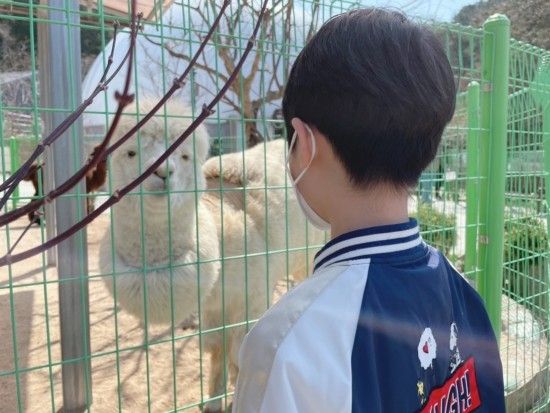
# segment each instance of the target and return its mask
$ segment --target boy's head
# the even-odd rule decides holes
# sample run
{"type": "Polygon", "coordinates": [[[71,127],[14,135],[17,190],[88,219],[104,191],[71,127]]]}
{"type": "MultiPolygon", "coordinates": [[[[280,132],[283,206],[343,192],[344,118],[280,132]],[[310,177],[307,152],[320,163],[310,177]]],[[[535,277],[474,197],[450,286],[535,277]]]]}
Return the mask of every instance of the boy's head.
{"type": "Polygon", "coordinates": [[[445,126],[451,120],[455,105],[455,85],[452,70],[441,44],[428,28],[411,22],[402,13],[381,9],[361,9],[338,15],[323,25],[298,56],[289,75],[283,100],[283,111],[289,143],[297,124],[298,135],[304,135],[303,122],[325,138],[354,187],[364,188],[379,184],[388,184],[396,188],[408,188],[416,184],[422,171],[434,158],[445,126]]]}

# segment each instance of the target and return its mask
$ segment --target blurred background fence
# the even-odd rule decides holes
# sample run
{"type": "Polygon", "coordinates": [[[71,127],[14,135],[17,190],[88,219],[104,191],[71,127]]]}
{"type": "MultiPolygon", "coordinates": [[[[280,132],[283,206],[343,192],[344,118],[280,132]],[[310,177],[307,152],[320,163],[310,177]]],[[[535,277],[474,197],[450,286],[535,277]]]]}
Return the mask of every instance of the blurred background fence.
{"type": "MultiPolygon", "coordinates": [[[[455,266],[475,285],[484,299],[500,341],[509,412],[546,411],[550,410],[549,378],[550,270],[548,235],[550,179],[550,52],[509,38],[509,22],[504,17],[490,18],[483,28],[428,22],[441,37],[455,73],[458,86],[456,114],[445,133],[437,158],[425,172],[410,202],[411,215],[417,216],[425,240],[445,252],[455,266]]],[[[80,403],[91,411],[195,411],[209,399],[207,384],[209,362],[204,358],[202,325],[189,328],[145,326],[145,343],[143,339],[143,325],[120,309],[100,281],[111,274],[102,273],[97,263],[103,233],[113,231],[113,215],[106,213],[88,227],[80,263],[82,269],[65,282],[58,274],[59,251],[0,269],[0,371],[0,411],[57,411],[65,405],[71,386],[62,380],[62,366],[81,362],[80,403]],[[78,281],[77,293],[89,318],[80,315],[83,354],[72,359],[63,356],[60,311],[62,285],[72,280],[78,281]]],[[[77,96],[87,97],[95,87],[107,63],[114,19],[128,25],[127,2],[113,0],[101,2],[64,2],[8,1],[0,4],[0,48],[3,52],[0,68],[0,174],[3,181],[28,157],[31,149],[49,130],[48,115],[66,115],[77,106],[77,96]],[[82,86],[72,81],[66,88],[72,104],[58,108],[39,95],[50,78],[60,74],[49,72],[40,53],[56,57],[56,51],[40,45],[39,34],[52,25],[79,32],[81,51],[67,57],[83,77],[82,86]],[[51,16],[55,11],[65,18],[51,16]]],[[[283,87],[290,66],[308,38],[332,15],[363,5],[360,1],[337,0],[271,1],[260,36],[240,75],[207,122],[211,157],[239,151],[285,135],[280,108],[283,87]]],[[[145,16],[136,51],[133,90],[138,97],[161,96],[188,62],[221,7],[214,0],[140,1],[145,16]]],[[[258,15],[259,1],[233,3],[177,99],[187,102],[195,113],[222,86],[246,44],[258,15]]],[[[120,89],[125,76],[119,75],[85,112],[80,132],[73,132],[69,139],[77,149],[67,161],[79,165],[101,138],[116,107],[113,92],[120,89]]],[[[53,214],[30,229],[21,248],[38,245],[55,233],[53,214]]],[[[4,255],[27,225],[26,217],[0,229],[0,255],[4,255]]],[[[14,195],[4,212],[31,200],[35,190],[27,181],[14,195]]],[[[121,62],[130,38],[123,32],[117,39],[114,61],[121,62]]],[[[224,406],[230,404],[229,372],[224,372],[224,406]]],[[[100,203],[113,188],[109,181],[95,196],[100,203]]],[[[289,277],[278,284],[275,299],[293,283],[289,277]]],[[[50,184],[47,178],[38,188],[41,194],[50,184]]],[[[81,200],[80,192],[67,197],[81,200]]],[[[307,245],[313,255],[317,244],[307,245]]],[[[275,191],[266,184],[264,191],[275,191]]]]}

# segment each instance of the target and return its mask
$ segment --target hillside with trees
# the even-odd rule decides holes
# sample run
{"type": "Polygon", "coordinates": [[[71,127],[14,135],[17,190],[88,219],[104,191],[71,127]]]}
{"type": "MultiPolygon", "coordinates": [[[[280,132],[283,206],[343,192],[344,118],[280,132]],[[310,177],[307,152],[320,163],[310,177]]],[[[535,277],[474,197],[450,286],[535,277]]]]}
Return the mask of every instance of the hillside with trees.
{"type": "Polygon", "coordinates": [[[488,1],[483,1],[476,4],[466,6],[455,16],[454,22],[475,27],[480,27],[487,18],[492,14],[499,13],[507,15],[511,22],[511,33],[513,38],[530,43],[534,45],[545,49],[550,50],[550,4],[549,0],[492,0],[488,1]]]}

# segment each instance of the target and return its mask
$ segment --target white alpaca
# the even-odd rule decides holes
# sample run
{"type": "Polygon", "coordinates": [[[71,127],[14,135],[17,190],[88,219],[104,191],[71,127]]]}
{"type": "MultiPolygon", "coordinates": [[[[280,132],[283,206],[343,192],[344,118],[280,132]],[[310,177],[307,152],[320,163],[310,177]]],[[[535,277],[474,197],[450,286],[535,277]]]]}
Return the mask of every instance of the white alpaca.
{"type": "MultiPolygon", "coordinates": [[[[173,308],[175,324],[198,309],[197,281],[204,298],[210,291],[220,269],[218,243],[215,224],[211,218],[210,213],[201,203],[195,208],[195,194],[181,190],[196,188],[204,188],[205,181],[200,169],[208,154],[208,138],[205,130],[201,127],[195,132],[195,138],[187,141],[151,176],[142,183],[142,190],[148,195],[139,196],[140,190],[136,189],[121,200],[113,209],[113,243],[111,244],[111,230],[107,231],[100,248],[100,269],[105,274],[113,273],[115,277],[105,277],[106,285],[124,310],[149,323],[170,323],[173,308]],[[200,223],[201,233],[197,239],[196,221],[200,223]],[[148,308],[145,312],[145,295],[148,308]]],[[[121,188],[135,178],[163,153],[167,145],[191,123],[189,118],[172,118],[165,124],[163,116],[154,116],[137,137],[133,137],[113,153],[110,172],[112,189],[121,188]]],[[[121,120],[113,141],[119,138],[137,122],[135,105],[128,109],[121,120]]],[[[173,116],[190,116],[190,111],[183,105],[172,104],[166,107],[167,114],[173,116]]],[[[152,106],[152,102],[141,102],[140,113],[145,114],[152,106]]]]}
{"type": "MultiPolygon", "coordinates": [[[[209,159],[203,168],[209,188],[223,188],[224,192],[210,193],[202,200],[213,205],[213,213],[219,231],[224,260],[220,275],[204,307],[205,312],[204,323],[205,328],[236,324],[259,318],[271,303],[273,291],[277,282],[290,274],[299,281],[307,275],[316,249],[306,249],[307,245],[319,245],[323,240],[323,233],[308,226],[297,202],[292,188],[287,185],[285,166],[285,141],[277,140],[264,145],[260,144],[242,153],[236,153],[209,159]],[[223,216],[220,210],[223,204],[223,216]],[[225,305],[222,309],[222,297],[225,305]]],[[[205,344],[211,353],[213,367],[210,378],[210,396],[223,394],[223,350],[220,333],[205,334],[205,344]]],[[[230,383],[234,384],[237,372],[238,354],[242,340],[247,330],[246,325],[225,330],[225,358],[228,364],[230,383]]],[[[221,401],[207,405],[207,411],[220,411],[221,401]]]]}
{"type": "MultiPolygon", "coordinates": [[[[224,368],[228,368],[231,385],[236,378],[238,352],[247,328],[246,321],[258,318],[270,305],[275,284],[289,274],[300,281],[304,276],[316,250],[306,248],[307,244],[316,245],[322,242],[324,234],[307,226],[292,189],[287,186],[285,170],[285,143],[281,140],[257,146],[244,152],[212,158],[205,163],[208,150],[208,138],[204,128],[198,127],[193,140],[187,140],[156,173],[143,183],[143,192],[160,191],[155,194],[139,196],[130,194],[114,207],[114,252],[108,238],[102,242],[100,265],[103,273],[114,273],[114,277],[105,277],[109,289],[123,309],[150,323],[180,323],[197,311],[200,298],[203,342],[212,362],[209,384],[210,398],[224,394],[224,368]],[[241,324],[219,332],[219,326],[241,324]]],[[[189,118],[154,117],[141,131],[139,147],[135,138],[114,152],[110,170],[113,187],[118,188],[134,178],[157,158],[160,154],[191,122],[189,118]],[[142,168],[138,168],[140,152],[142,168]]],[[[167,115],[189,116],[189,110],[181,105],[171,103],[166,106],[167,115]]],[[[135,124],[136,117],[126,116],[117,131],[118,137],[135,124]]],[[[221,399],[208,402],[205,411],[221,411],[222,403],[221,399]]],[[[146,113],[153,104],[147,102],[140,104],[140,113],[146,113]]]]}

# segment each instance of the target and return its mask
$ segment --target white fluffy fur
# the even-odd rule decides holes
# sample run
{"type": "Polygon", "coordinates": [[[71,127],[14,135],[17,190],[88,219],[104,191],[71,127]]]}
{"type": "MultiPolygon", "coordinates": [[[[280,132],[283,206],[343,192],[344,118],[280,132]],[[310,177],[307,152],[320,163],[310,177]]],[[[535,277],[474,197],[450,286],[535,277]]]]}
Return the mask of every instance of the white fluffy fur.
{"type": "MultiPolygon", "coordinates": [[[[235,381],[239,348],[246,331],[246,325],[225,330],[225,347],[220,332],[207,332],[221,326],[258,318],[268,308],[276,282],[290,274],[298,281],[305,276],[307,265],[311,263],[314,251],[306,250],[306,224],[292,189],[286,186],[284,161],[286,144],[280,140],[257,146],[244,152],[215,157],[205,162],[208,150],[208,138],[204,128],[198,127],[193,140],[187,140],[160,170],[160,175],[166,175],[166,167],[172,170],[169,194],[136,196],[131,194],[114,207],[113,218],[115,251],[111,251],[110,230],[102,244],[100,264],[103,273],[115,273],[114,277],[105,277],[109,290],[114,294],[113,278],[116,284],[116,298],[121,307],[140,319],[144,319],[144,285],[147,289],[147,321],[151,323],[170,323],[172,319],[170,291],[173,292],[173,323],[180,323],[198,310],[198,289],[202,305],[201,320],[205,346],[212,358],[209,388],[211,397],[224,393],[223,376],[224,367],[228,367],[231,383],[235,381]],[[225,350],[228,366],[223,366],[225,350]],[[193,192],[204,190],[208,183],[209,192],[193,192]]],[[[139,154],[129,159],[128,150],[141,151],[141,171],[152,163],[172,140],[190,123],[190,119],[156,117],[142,129],[139,149],[135,138],[118,149],[113,156],[110,171],[113,188],[119,188],[139,174],[139,154]]],[[[143,191],[162,190],[163,180],[153,175],[143,183],[143,191]]],[[[136,123],[135,116],[125,116],[118,129],[117,138],[136,123]]],[[[167,114],[189,115],[189,109],[171,102],[166,108],[167,114]]],[[[310,228],[307,237],[308,244],[322,243],[323,234],[310,228]]],[[[206,411],[221,411],[221,400],[208,403],[206,411]]],[[[145,113],[152,106],[148,101],[140,105],[140,112],[145,113]]]]}
{"type": "MultiPolygon", "coordinates": [[[[172,283],[174,314],[174,322],[179,322],[198,309],[197,279],[200,279],[200,290],[205,295],[210,291],[219,271],[220,262],[208,262],[200,265],[200,277],[197,277],[197,257],[201,262],[219,259],[218,239],[214,236],[216,228],[208,210],[200,202],[197,212],[195,206],[195,194],[178,191],[195,188],[195,174],[198,189],[205,188],[205,179],[199,168],[208,155],[208,137],[203,127],[196,130],[195,139],[188,139],[169,159],[160,169],[165,172],[167,168],[174,169],[170,180],[171,190],[169,197],[164,193],[137,196],[140,191],[136,190],[125,197],[113,208],[114,252],[111,248],[111,230],[107,231],[100,250],[100,267],[103,273],[114,273],[116,277],[104,277],[111,294],[116,284],[116,298],[122,308],[140,319],[146,317],[149,323],[168,323],[171,319],[170,291],[172,283]],[[200,249],[197,253],[196,216],[202,233],[198,240],[200,249]],[[144,310],[144,291],[145,285],[147,290],[147,315],[144,310]],[[188,156],[188,160],[182,159],[184,154],[188,156]]],[[[141,131],[138,137],[133,137],[113,153],[110,169],[112,189],[120,188],[135,178],[161,155],[167,144],[179,135],[191,122],[190,118],[169,118],[165,125],[164,116],[154,116],[141,131]],[[137,154],[130,158],[128,151],[133,151],[137,154]]],[[[129,108],[123,116],[114,139],[116,140],[137,122],[135,106],[129,108]]],[[[164,181],[153,174],[142,185],[143,191],[164,191],[164,181]]],[[[189,116],[191,112],[184,106],[173,103],[166,107],[168,115],[189,116]]],[[[140,103],[140,113],[147,113],[153,104],[147,101],[140,103]]]]}

